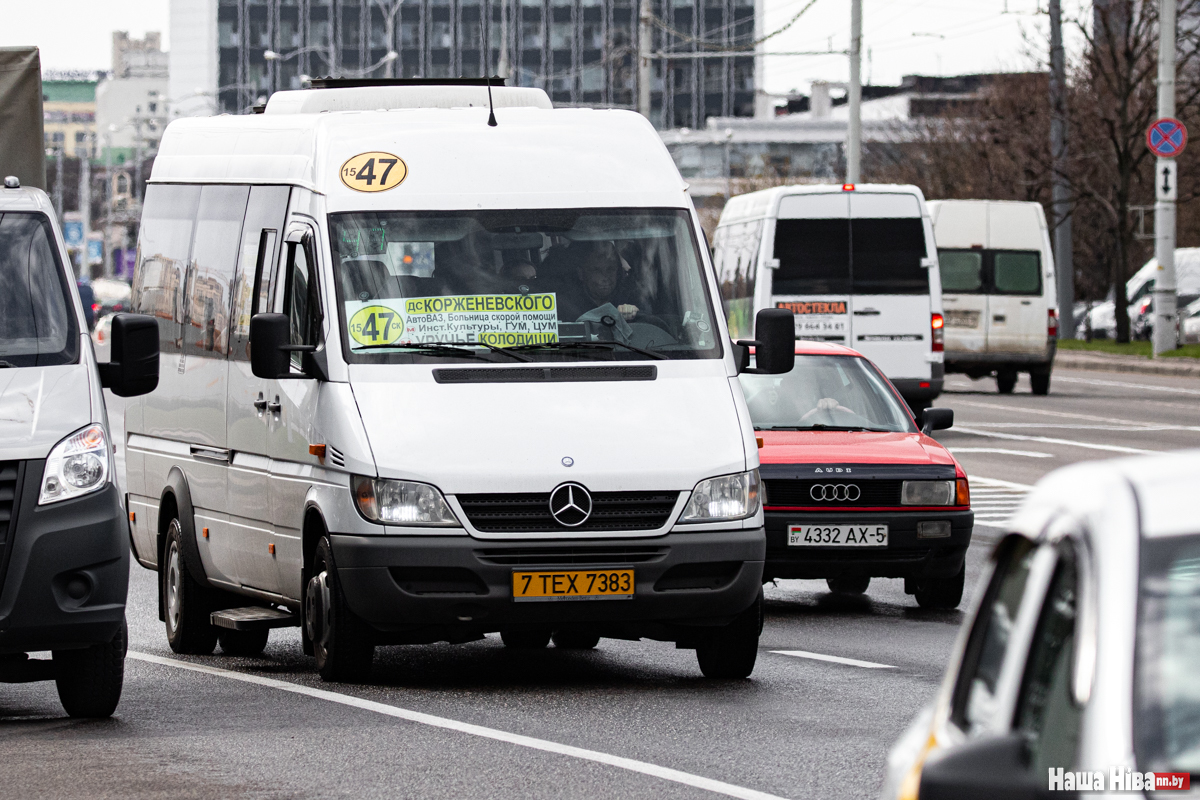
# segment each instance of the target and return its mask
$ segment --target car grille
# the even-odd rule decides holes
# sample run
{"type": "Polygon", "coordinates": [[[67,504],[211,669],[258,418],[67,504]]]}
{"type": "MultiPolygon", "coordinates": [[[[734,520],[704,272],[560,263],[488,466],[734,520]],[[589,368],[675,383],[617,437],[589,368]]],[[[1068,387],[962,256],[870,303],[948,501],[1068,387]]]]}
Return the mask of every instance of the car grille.
{"type": "Polygon", "coordinates": [[[565,566],[569,565],[592,566],[619,566],[653,562],[660,560],[668,553],[668,547],[642,546],[629,547],[613,546],[580,546],[576,547],[536,547],[477,550],[476,554],[480,561],[499,566],[565,566]]]}
{"type": "Polygon", "coordinates": [[[17,497],[16,497],[19,462],[13,461],[0,462],[0,590],[3,586],[7,556],[10,545],[11,535],[10,526],[16,510],[17,497]]]}
{"type": "Polygon", "coordinates": [[[584,532],[608,531],[656,530],[666,525],[678,498],[678,492],[600,492],[591,495],[593,503],[592,514],[586,522],[576,527],[563,526],[556,522],[550,514],[548,493],[494,494],[457,495],[457,499],[471,524],[480,532],[493,533],[553,532],[577,531],[584,532]]]}
{"type": "Polygon", "coordinates": [[[873,507],[900,506],[903,481],[874,479],[849,481],[844,479],[805,480],[797,479],[765,479],[766,497],[764,503],[765,507],[873,507]],[[857,487],[857,499],[839,499],[848,493],[853,496],[853,492],[849,487],[857,487]],[[815,499],[813,489],[816,485],[827,488],[816,492],[817,498],[824,496],[832,499],[815,499]],[[845,487],[831,490],[827,487],[845,487]]]}

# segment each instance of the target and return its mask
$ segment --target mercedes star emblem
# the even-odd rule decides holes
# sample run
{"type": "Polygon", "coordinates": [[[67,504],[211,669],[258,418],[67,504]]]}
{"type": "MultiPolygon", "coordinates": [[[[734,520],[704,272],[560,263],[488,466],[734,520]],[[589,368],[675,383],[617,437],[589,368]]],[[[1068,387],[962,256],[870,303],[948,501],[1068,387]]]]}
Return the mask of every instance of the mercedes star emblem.
{"type": "Polygon", "coordinates": [[[591,516],[593,504],[589,492],[581,485],[577,483],[564,483],[554,489],[550,495],[549,502],[549,510],[554,520],[565,527],[577,527],[585,523],[591,516]]]}

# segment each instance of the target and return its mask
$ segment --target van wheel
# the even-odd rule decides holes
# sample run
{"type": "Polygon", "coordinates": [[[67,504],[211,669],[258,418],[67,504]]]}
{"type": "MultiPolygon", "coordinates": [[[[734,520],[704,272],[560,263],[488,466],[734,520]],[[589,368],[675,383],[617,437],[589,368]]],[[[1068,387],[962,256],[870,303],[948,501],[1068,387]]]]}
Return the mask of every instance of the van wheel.
{"type": "Polygon", "coordinates": [[[505,646],[512,649],[543,649],[549,644],[551,637],[551,632],[547,630],[506,630],[501,632],[501,638],[505,646]]]}
{"type": "Polygon", "coordinates": [[[364,682],[369,677],[374,653],[374,644],[370,629],[349,607],[340,585],[329,539],[326,535],[319,543],[314,556],[313,573],[306,588],[305,603],[305,618],[306,632],[312,643],[318,671],[323,680],[331,682],[355,683],[364,682]]]}
{"type": "Polygon", "coordinates": [[[1047,370],[1045,371],[1036,371],[1030,373],[1030,377],[1033,394],[1043,396],[1048,395],[1050,387],[1051,372],[1047,370]]]}
{"type": "Polygon", "coordinates": [[[996,380],[999,394],[1011,394],[1013,391],[1017,382],[1017,375],[1016,371],[1006,370],[999,370],[996,375],[996,380]]]}
{"type": "Polygon", "coordinates": [[[862,594],[866,592],[869,586],[871,578],[868,576],[852,577],[827,578],[827,584],[831,592],[842,594],[862,594]]]}
{"type": "Polygon", "coordinates": [[[160,567],[160,583],[163,599],[166,632],[169,645],[174,652],[182,654],[203,655],[212,654],[217,642],[217,631],[210,620],[209,590],[190,575],[183,555],[182,532],[178,518],[173,518],[169,524],[163,558],[160,567]]]}
{"type": "Polygon", "coordinates": [[[763,626],[763,595],[761,591],[752,605],[736,617],[733,622],[707,636],[697,647],[696,651],[698,664],[705,677],[711,679],[747,679],[752,672],[756,661],[759,637],[763,626]]]}
{"type": "Polygon", "coordinates": [[[127,626],[124,617],[112,641],[81,649],[53,651],[53,660],[56,685],[61,704],[69,716],[76,718],[106,718],[112,715],[118,704],[122,693],[124,665],[127,647],[127,626]]]}
{"type": "Polygon", "coordinates": [[[555,647],[561,649],[587,650],[595,648],[598,644],[601,637],[597,634],[575,630],[555,631],[552,637],[555,647]]]}
{"type": "Polygon", "coordinates": [[[259,656],[264,650],[269,638],[269,630],[244,630],[220,629],[218,633],[218,640],[222,651],[225,655],[247,657],[259,656]]]}
{"type": "Polygon", "coordinates": [[[957,608],[961,602],[964,589],[965,577],[965,562],[957,573],[951,577],[925,579],[919,582],[914,596],[922,608],[933,610],[952,610],[957,608]]]}

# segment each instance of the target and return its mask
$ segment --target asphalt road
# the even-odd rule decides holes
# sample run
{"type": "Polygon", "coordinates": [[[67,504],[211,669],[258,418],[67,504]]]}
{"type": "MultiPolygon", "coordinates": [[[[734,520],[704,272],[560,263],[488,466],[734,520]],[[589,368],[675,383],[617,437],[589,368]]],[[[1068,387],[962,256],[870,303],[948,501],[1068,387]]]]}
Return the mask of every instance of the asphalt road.
{"type": "MultiPolygon", "coordinates": [[[[157,615],[154,574],[134,566],[128,612],[131,644],[123,699],[114,720],[82,723],[64,718],[52,684],[0,685],[0,798],[220,798],[235,797],[475,798],[715,797],[862,798],[877,793],[887,748],[936,689],[962,618],[961,612],[921,612],[896,580],[875,580],[865,598],[838,599],[814,581],[782,581],[767,588],[767,620],[756,671],[749,681],[712,682],[702,679],[692,654],[661,643],[603,641],[595,652],[509,652],[495,637],[469,644],[379,649],[371,686],[323,685],[301,653],[296,630],[275,631],[263,658],[182,658],[170,653],[157,615]]],[[[1029,486],[1050,470],[1078,461],[1200,445],[1200,380],[1060,370],[1048,397],[1032,397],[1024,380],[1013,395],[999,396],[992,381],[952,377],[939,404],[956,410],[956,428],[938,434],[968,469],[979,523],[968,559],[968,595],[1005,520],[1029,486]]]]}

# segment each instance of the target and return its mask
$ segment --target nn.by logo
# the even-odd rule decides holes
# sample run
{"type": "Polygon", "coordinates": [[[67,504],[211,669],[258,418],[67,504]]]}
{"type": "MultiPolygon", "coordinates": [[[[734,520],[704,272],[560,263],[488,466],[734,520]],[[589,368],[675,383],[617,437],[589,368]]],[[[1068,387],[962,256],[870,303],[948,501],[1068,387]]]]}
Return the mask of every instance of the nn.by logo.
{"type": "Polygon", "coordinates": [[[1074,772],[1066,771],[1062,768],[1050,768],[1048,790],[1053,791],[1086,791],[1133,792],[1178,790],[1185,791],[1190,790],[1190,772],[1138,772],[1118,767],[1111,769],[1107,778],[1103,772],[1074,772]]]}

